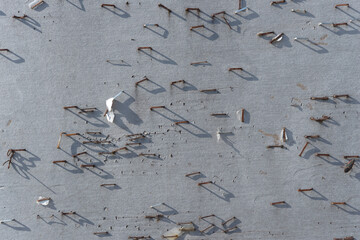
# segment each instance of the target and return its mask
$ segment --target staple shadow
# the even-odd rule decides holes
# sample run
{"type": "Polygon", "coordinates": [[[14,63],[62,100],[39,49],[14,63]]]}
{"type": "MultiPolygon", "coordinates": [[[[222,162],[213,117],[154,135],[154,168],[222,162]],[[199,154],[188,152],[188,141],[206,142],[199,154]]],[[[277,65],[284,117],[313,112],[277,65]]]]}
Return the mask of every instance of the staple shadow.
{"type": "MultiPolygon", "coordinates": [[[[86,11],[83,3],[84,0],[77,0],[78,2],[80,6],[79,6],[75,4],[69,0],[66,0],[67,2],[78,9],[82,11],[86,11]]],[[[77,1],[75,0],[73,0],[75,1],[77,1]]]]}
{"type": "Polygon", "coordinates": [[[152,49],[149,54],[147,51],[139,50],[140,51],[153,59],[159,62],[160,63],[164,64],[177,65],[177,63],[170,58],[168,57],[156,50],[152,49]]]}
{"type": "Polygon", "coordinates": [[[11,223],[3,222],[2,225],[4,225],[17,231],[31,231],[31,229],[24,224],[20,222],[19,221],[14,219],[11,223]]]}
{"type": "Polygon", "coordinates": [[[8,52],[3,54],[4,53],[0,53],[0,55],[4,57],[10,61],[17,64],[25,62],[25,59],[21,57],[15,53],[11,51],[8,52]]]}
{"type": "Polygon", "coordinates": [[[239,77],[248,81],[257,81],[259,80],[256,76],[249,72],[243,69],[243,70],[238,72],[236,71],[230,71],[231,74],[234,74],[239,77]]]}
{"type": "Polygon", "coordinates": [[[28,16],[26,18],[22,19],[15,19],[15,20],[19,21],[32,29],[41,33],[43,32],[39,29],[37,29],[41,27],[41,26],[36,20],[28,16]]]}
{"type": "Polygon", "coordinates": [[[34,10],[38,12],[40,12],[47,8],[49,6],[45,1],[43,2],[41,3],[43,4],[38,5],[34,10]]]}
{"type": "Polygon", "coordinates": [[[236,15],[241,17],[247,20],[251,20],[259,17],[259,14],[252,9],[248,7],[245,13],[245,14],[242,12],[241,12],[237,14],[236,15]]]}
{"type": "Polygon", "coordinates": [[[359,30],[356,29],[349,24],[344,27],[329,27],[324,25],[320,26],[327,30],[339,36],[348,34],[349,35],[353,35],[358,34],[360,33],[359,30]],[[350,28],[352,30],[346,30],[346,28],[350,28]],[[337,30],[334,30],[335,29],[337,30]]]}
{"type": "Polygon", "coordinates": [[[162,31],[157,32],[159,31],[156,31],[150,27],[146,27],[146,29],[166,39],[168,37],[169,33],[170,32],[163,27],[159,25],[157,28],[162,31]]]}
{"type": "Polygon", "coordinates": [[[302,191],[304,192],[300,192],[301,194],[311,199],[311,200],[315,200],[326,201],[329,199],[327,198],[319,192],[317,190],[313,189],[312,191],[308,192],[302,191]],[[313,194],[314,193],[316,194],[313,194]]]}
{"type": "Polygon", "coordinates": [[[105,6],[104,8],[103,6],[103,8],[116,15],[122,18],[129,18],[130,16],[130,14],[123,10],[117,7],[110,9],[110,8],[105,6]]]}
{"type": "Polygon", "coordinates": [[[196,30],[197,29],[190,31],[193,32],[211,41],[212,41],[216,40],[219,36],[216,32],[206,27],[202,28],[204,29],[196,30]],[[200,31],[204,31],[205,29],[205,33],[201,33],[200,31]]]}

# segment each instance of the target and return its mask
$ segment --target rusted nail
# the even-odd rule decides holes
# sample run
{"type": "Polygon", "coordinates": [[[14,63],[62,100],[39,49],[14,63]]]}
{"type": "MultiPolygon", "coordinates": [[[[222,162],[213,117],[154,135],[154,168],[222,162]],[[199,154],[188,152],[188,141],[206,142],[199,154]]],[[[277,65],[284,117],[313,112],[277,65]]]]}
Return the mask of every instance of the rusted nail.
{"type": "Polygon", "coordinates": [[[103,133],[99,132],[86,132],[86,134],[95,135],[100,135],[103,133]]]}
{"type": "Polygon", "coordinates": [[[203,89],[205,90],[200,90],[200,92],[216,92],[219,90],[215,89],[203,89]]]}
{"type": "Polygon", "coordinates": [[[144,24],[143,27],[145,28],[154,26],[155,27],[159,27],[159,24],[144,24]]]}
{"type": "Polygon", "coordinates": [[[222,17],[227,25],[228,25],[228,26],[232,31],[232,28],[230,24],[226,18],[224,17],[226,16],[222,16],[222,17]]]}
{"type": "Polygon", "coordinates": [[[8,222],[17,221],[14,219],[6,219],[4,220],[0,220],[0,224],[2,224],[8,222]]]}
{"type": "Polygon", "coordinates": [[[205,184],[210,184],[214,183],[211,181],[207,181],[209,182],[201,182],[196,185],[201,186],[205,184]]]}
{"type": "Polygon", "coordinates": [[[151,236],[129,236],[128,239],[132,239],[136,240],[143,239],[152,239],[151,236]]]}
{"type": "Polygon", "coordinates": [[[206,231],[215,226],[214,224],[209,224],[211,225],[206,228],[202,230],[199,231],[202,232],[202,233],[206,231]]]}
{"type": "Polygon", "coordinates": [[[91,143],[98,144],[111,143],[111,141],[102,140],[100,141],[84,141],[81,143],[86,144],[91,143]]]}
{"type": "Polygon", "coordinates": [[[188,124],[191,122],[187,121],[181,121],[173,123],[176,125],[183,124],[188,124]]]}
{"type": "Polygon", "coordinates": [[[65,136],[69,137],[70,136],[80,135],[80,133],[72,133],[66,134],[65,132],[65,136]]]}
{"type": "Polygon", "coordinates": [[[285,33],[281,33],[279,34],[272,39],[269,43],[271,44],[276,41],[279,41],[282,37],[284,34],[285,33]]]}
{"type": "Polygon", "coordinates": [[[37,202],[48,201],[46,200],[51,200],[50,196],[49,198],[42,198],[37,200],[37,202]]]}
{"type": "Polygon", "coordinates": [[[307,189],[298,189],[298,193],[299,192],[312,191],[313,189],[314,188],[311,188],[307,189]]]}
{"type": "Polygon", "coordinates": [[[233,230],[239,228],[236,226],[233,227],[222,231],[225,233],[227,233],[233,230]]]}
{"type": "Polygon", "coordinates": [[[331,202],[331,205],[346,205],[346,202],[331,202]]]}
{"type": "Polygon", "coordinates": [[[350,237],[338,238],[333,238],[333,240],[354,240],[356,239],[352,236],[348,236],[350,237]]]}
{"type": "Polygon", "coordinates": [[[143,77],[145,78],[135,83],[135,87],[138,87],[136,86],[142,82],[150,80],[146,77],[143,77]]]}
{"type": "Polygon", "coordinates": [[[212,215],[202,216],[203,217],[200,216],[199,218],[200,220],[203,219],[215,216],[215,214],[210,214],[212,215]]]}
{"type": "Polygon", "coordinates": [[[286,133],[286,129],[284,126],[282,129],[282,141],[285,142],[286,142],[287,138],[286,133]]]}
{"type": "Polygon", "coordinates": [[[201,174],[201,172],[194,172],[192,173],[186,174],[185,177],[193,176],[194,175],[201,174]]]}
{"type": "Polygon", "coordinates": [[[227,224],[229,222],[236,219],[235,215],[234,217],[231,218],[222,223],[223,226],[227,224]]]}
{"type": "Polygon", "coordinates": [[[344,23],[335,23],[331,24],[334,26],[332,27],[336,27],[344,25],[348,25],[348,23],[346,22],[342,22],[344,23]]]}
{"type": "Polygon", "coordinates": [[[329,100],[329,97],[312,97],[309,99],[314,100],[329,100]]]}
{"type": "Polygon", "coordinates": [[[243,68],[237,67],[239,68],[229,68],[228,71],[233,71],[238,70],[243,71],[243,68]]]}
{"type": "MultiPolygon", "coordinates": [[[[11,152],[23,151],[26,151],[26,149],[9,149],[8,152],[9,154],[9,150],[11,152]]],[[[8,154],[8,156],[9,156],[9,155],[8,154]]]]}
{"type": "Polygon", "coordinates": [[[242,7],[242,0],[239,0],[239,8],[237,9],[241,9],[242,7]]]}
{"type": "Polygon", "coordinates": [[[211,15],[212,19],[213,18],[217,15],[222,14],[226,14],[226,12],[224,11],[220,11],[222,12],[218,12],[211,15]]]}
{"type": "Polygon", "coordinates": [[[228,116],[228,114],[226,113],[213,113],[209,115],[213,116],[228,116]]]}
{"type": "Polygon", "coordinates": [[[345,173],[349,172],[353,167],[355,162],[355,159],[354,159],[352,160],[351,160],[345,165],[344,170],[345,173]]]}
{"type": "Polygon", "coordinates": [[[57,146],[57,149],[60,149],[60,145],[62,137],[63,134],[67,134],[65,132],[61,132],[60,135],[57,146]]]}
{"type": "Polygon", "coordinates": [[[275,32],[273,31],[269,31],[271,32],[261,32],[257,33],[257,36],[263,36],[271,34],[275,34],[275,32]]]}
{"type": "Polygon", "coordinates": [[[241,122],[244,122],[245,113],[245,109],[243,107],[241,110],[241,122]]]}
{"type": "Polygon", "coordinates": [[[340,95],[333,95],[333,98],[339,98],[343,97],[347,98],[351,97],[347,94],[344,94],[340,95]]]}
{"type": "Polygon", "coordinates": [[[141,136],[134,138],[128,140],[130,141],[134,141],[139,139],[146,138],[145,136],[141,136]]]}
{"type": "Polygon", "coordinates": [[[139,146],[143,144],[140,143],[127,143],[124,145],[129,146],[136,145],[139,146]]]}
{"type": "Polygon", "coordinates": [[[73,155],[72,157],[76,157],[80,155],[87,154],[87,152],[85,150],[84,152],[78,153],[73,155]]]}
{"type": "Polygon", "coordinates": [[[33,3],[30,4],[31,5],[31,10],[32,9],[33,9],[42,4],[43,3],[45,2],[42,0],[37,3],[33,5],[32,6],[31,4],[33,4],[33,3]]]}
{"type": "Polygon", "coordinates": [[[198,8],[186,8],[185,12],[186,10],[186,12],[193,11],[197,11],[197,13],[198,13],[202,11],[198,8]]]}
{"type": "Polygon", "coordinates": [[[154,106],[150,107],[150,110],[153,111],[153,109],[163,108],[167,108],[164,106],[154,106]]]}
{"type": "Polygon", "coordinates": [[[158,156],[156,154],[146,153],[142,153],[138,154],[138,156],[158,156]]]}
{"type": "Polygon", "coordinates": [[[89,167],[93,168],[97,167],[93,164],[83,164],[79,166],[82,168],[89,168],[89,167]]]}
{"type": "Polygon", "coordinates": [[[77,106],[66,106],[62,108],[66,110],[69,109],[73,109],[71,108],[79,109],[79,107],[77,106]]]}
{"type": "Polygon", "coordinates": [[[80,109],[80,110],[79,114],[84,113],[93,112],[98,109],[94,107],[95,108],[86,108],[80,109]]]}
{"type": "Polygon", "coordinates": [[[360,158],[360,156],[358,155],[347,155],[342,157],[344,157],[344,159],[355,158],[360,158]]]}
{"type": "Polygon", "coordinates": [[[158,4],[158,6],[165,9],[170,13],[173,11],[171,10],[163,5],[164,4],[158,4]]]}
{"type": "Polygon", "coordinates": [[[185,83],[185,80],[180,80],[176,81],[171,82],[170,86],[171,85],[173,85],[179,83],[185,83]]]}
{"type": "Polygon", "coordinates": [[[117,184],[115,183],[111,183],[113,184],[103,184],[99,185],[102,187],[109,186],[117,186],[117,184]]]}
{"type": "Polygon", "coordinates": [[[143,133],[138,133],[134,134],[126,135],[126,137],[130,137],[139,136],[144,136],[143,133]]]}
{"type": "Polygon", "coordinates": [[[23,16],[19,16],[13,15],[12,19],[13,18],[18,19],[23,19],[27,17],[28,17],[28,16],[24,14],[23,16]]]}
{"type": "Polygon", "coordinates": [[[7,162],[8,164],[8,169],[9,169],[12,163],[12,160],[14,155],[16,151],[26,151],[26,149],[9,149],[7,152],[7,156],[9,156],[9,160],[5,161],[3,164],[4,166],[7,162]]]}
{"type": "Polygon", "coordinates": [[[106,109],[103,115],[105,117],[108,112],[108,109],[106,109]]]}
{"type": "Polygon", "coordinates": [[[205,26],[203,25],[199,25],[197,26],[193,26],[189,29],[192,31],[194,29],[201,28],[205,28],[205,26]]]}
{"type": "Polygon", "coordinates": [[[144,217],[147,219],[152,219],[161,220],[159,219],[164,217],[164,215],[160,214],[158,215],[154,215],[156,216],[148,215],[144,217]]]}
{"type": "Polygon", "coordinates": [[[330,157],[330,154],[318,153],[316,153],[315,156],[320,157],[330,157]]]}
{"type": "Polygon", "coordinates": [[[0,51],[5,51],[10,52],[10,50],[8,49],[0,49],[0,51]]]}
{"type": "Polygon", "coordinates": [[[306,143],[303,148],[299,155],[301,158],[301,156],[305,150],[307,146],[309,143],[310,142],[306,142],[306,143]]]}
{"type": "Polygon", "coordinates": [[[138,49],[138,51],[147,49],[152,50],[153,50],[152,47],[138,47],[137,51],[138,49]]]}
{"type": "Polygon", "coordinates": [[[271,5],[283,3],[287,2],[285,0],[281,0],[279,1],[273,1],[269,4],[271,5]]]}
{"type": "Polygon", "coordinates": [[[199,62],[194,62],[189,64],[192,65],[197,65],[202,64],[206,64],[209,62],[207,61],[201,61],[199,62]]]}
{"type": "Polygon", "coordinates": [[[284,201],[280,201],[278,202],[274,202],[270,204],[272,205],[276,205],[283,204],[287,203],[284,201]]]}
{"type": "Polygon", "coordinates": [[[109,234],[107,231],[105,232],[95,232],[92,234],[97,235],[105,235],[109,234]]]}
{"type": "Polygon", "coordinates": [[[53,164],[63,163],[67,163],[67,160],[55,160],[57,161],[53,161],[53,164]]]}
{"type": "Polygon", "coordinates": [[[76,212],[72,211],[68,212],[61,212],[61,215],[76,215],[76,212]]]}
{"type": "Polygon", "coordinates": [[[347,4],[338,4],[333,7],[337,8],[343,6],[349,7],[349,4],[345,3],[347,4]]]}
{"type": "Polygon", "coordinates": [[[305,135],[304,137],[308,139],[319,138],[320,138],[320,135],[305,135]]]}
{"type": "Polygon", "coordinates": [[[268,149],[273,148],[284,148],[284,145],[268,145],[267,147],[268,149]]]}
{"type": "Polygon", "coordinates": [[[114,150],[110,152],[100,152],[97,154],[101,155],[112,154],[112,155],[116,154],[116,152],[123,150],[128,151],[128,148],[126,147],[121,147],[123,148],[119,148],[114,150]]]}
{"type": "Polygon", "coordinates": [[[101,7],[112,7],[116,8],[117,7],[113,4],[102,4],[101,7]]]}
{"type": "Polygon", "coordinates": [[[322,118],[318,118],[310,117],[310,121],[311,120],[321,123],[326,120],[330,119],[331,117],[323,115],[322,118]]]}

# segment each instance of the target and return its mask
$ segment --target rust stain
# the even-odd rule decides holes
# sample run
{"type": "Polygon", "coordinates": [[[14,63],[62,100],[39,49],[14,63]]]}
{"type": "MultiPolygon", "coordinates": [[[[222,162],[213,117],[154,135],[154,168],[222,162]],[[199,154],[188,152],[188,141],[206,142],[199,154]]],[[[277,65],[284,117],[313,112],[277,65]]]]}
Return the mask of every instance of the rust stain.
{"type": "Polygon", "coordinates": [[[12,120],[10,120],[7,122],[7,126],[9,126],[11,124],[12,120]]]}
{"type": "Polygon", "coordinates": [[[323,40],[327,38],[329,36],[327,34],[323,35],[320,39],[321,40],[323,40]]]}
{"type": "Polygon", "coordinates": [[[328,43],[320,42],[316,43],[314,42],[311,44],[316,45],[328,45],[328,43]]]}
{"type": "Polygon", "coordinates": [[[309,103],[305,105],[307,106],[305,107],[308,107],[311,111],[313,109],[312,105],[309,103]]]}
{"type": "Polygon", "coordinates": [[[300,83],[298,83],[297,86],[301,88],[303,90],[307,90],[307,87],[300,83]]]}
{"type": "Polygon", "coordinates": [[[277,134],[273,134],[267,133],[261,130],[261,129],[257,130],[265,136],[273,137],[274,141],[274,144],[279,144],[279,135],[277,134]]]}

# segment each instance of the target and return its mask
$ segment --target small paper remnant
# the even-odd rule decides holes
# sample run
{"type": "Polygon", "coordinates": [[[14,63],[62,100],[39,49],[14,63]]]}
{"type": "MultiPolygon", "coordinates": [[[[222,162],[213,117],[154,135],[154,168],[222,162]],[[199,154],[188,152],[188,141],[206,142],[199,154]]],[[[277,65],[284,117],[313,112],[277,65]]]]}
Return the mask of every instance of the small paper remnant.
{"type": "Polygon", "coordinates": [[[163,234],[163,238],[165,238],[169,240],[175,240],[185,233],[182,231],[181,230],[182,227],[174,227],[176,228],[171,229],[163,234]]]}
{"type": "Polygon", "coordinates": [[[280,138],[282,142],[286,142],[288,139],[287,132],[286,134],[286,130],[284,127],[281,132],[280,138]]]}
{"type": "Polygon", "coordinates": [[[218,143],[219,142],[221,138],[221,131],[222,130],[218,129],[216,134],[217,138],[218,143]]]}
{"type": "Polygon", "coordinates": [[[180,229],[182,231],[195,231],[195,227],[193,223],[185,223],[187,224],[182,224],[182,225],[180,229]]]}
{"type": "Polygon", "coordinates": [[[240,120],[241,122],[242,118],[242,110],[238,110],[237,112],[236,110],[236,115],[239,121],[240,120]]]}
{"type": "Polygon", "coordinates": [[[43,0],[36,0],[34,1],[29,4],[29,8],[33,9],[37,7],[38,6],[43,3],[43,0]]]}
{"type": "Polygon", "coordinates": [[[114,99],[122,94],[123,91],[120,91],[118,94],[113,97],[106,100],[107,113],[106,114],[107,119],[109,122],[113,122],[115,117],[115,115],[112,108],[114,99]]]}
{"type": "Polygon", "coordinates": [[[46,206],[49,204],[50,200],[50,198],[45,198],[41,196],[40,196],[37,201],[37,203],[41,205],[46,206]]]}

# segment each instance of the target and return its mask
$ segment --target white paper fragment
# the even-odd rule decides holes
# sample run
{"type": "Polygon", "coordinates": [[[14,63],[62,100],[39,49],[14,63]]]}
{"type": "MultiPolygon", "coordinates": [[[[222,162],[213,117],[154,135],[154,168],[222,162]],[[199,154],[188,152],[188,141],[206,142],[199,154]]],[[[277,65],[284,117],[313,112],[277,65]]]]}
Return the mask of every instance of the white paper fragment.
{"type": "Polygon", "coordinates": [[[106,100],[106,104],[107,110],[108,111],[106,115],[107,119],[109,122],[113,122],[115,117],[115,115],[112,108],[114,99],[119,96],[120,96],[123,91],[120,91],[118,94],[113,97],[106,100]]]}
{"type": "Polygon", "coordinates": [[[29,4],[29,8],[33,9],[37,7],[38,6],[43,3],[43,0],[36,0],[34,1],[29,4]]]}
{"type": "Polygon", "coordinates": [[[37,201],[37,203],[41,205],[46,206],[49,204],[50,200],[49,198],[45,198],[41,196],[40,196],[37,201]]]}
{"type": "Polygon", "coordinates": [[[187,224],[182,224],[180,230],[183,231],[195,231],[195,227],[193,223],[185,223],[187,224]]]}
{"type": "Polygon", "coordinates": [[[236,115],[239,121],[240,120],[241,122],[242,116],[242,112],[243,111],[239,110],[237,112],[236,110],[236,115]]]}
{"type": "Polygon", "coordinates": [[[281,132],[280,138],[282,142],[286,142],[288,139],[288,138],[285,128],[283,128],[281,132]]]}
{"type": "Polygon", "coordinates": [[[176,227],[168,231],[163,234],[163,238],[170,240],[175,240],[179,237],[185,232],[180,230],[182,229],[181,228],[183,227],[176,227]]]}
{"type": "Polygon", "coordinates": [[[218,143],[219,142],[221,138],[221,132],[219,129],[216,134],[217,138],[218,143]]]}

